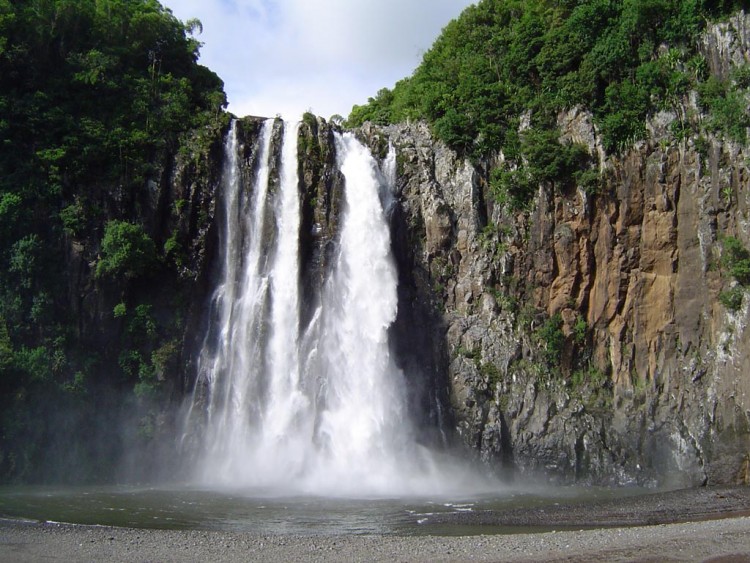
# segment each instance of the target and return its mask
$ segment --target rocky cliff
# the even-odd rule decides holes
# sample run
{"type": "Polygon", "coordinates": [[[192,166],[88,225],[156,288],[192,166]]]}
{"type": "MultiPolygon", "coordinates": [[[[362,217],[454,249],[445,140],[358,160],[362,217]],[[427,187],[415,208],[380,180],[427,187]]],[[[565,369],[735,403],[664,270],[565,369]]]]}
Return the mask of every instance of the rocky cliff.
{"type": "MultiPolygon", "coordinates": [[[[746,330],[750,303],[739,286],[734,307],[721,303],[719,296],[739,283],[727,272],[726,239],[750,246],[748,149],[702,129],[702,114],[692,98],[684,100],[680,113],[689,116],[695,133],[677,141],[669,125],[681,117],[675,112],[661,112],[649,122],[649,138],[616,156],[604,154],[591,116],[574,109],[557,117],[564,139],[585,144],[601,165],[602,188],[588,193],[579,187],[562,190],[550,183],[540,185],[531,211],[514,211],[493,201],[487,176],[494,162],[470,163],[432,139],[426,126],[418,123],[379,128],[366,125],[359,133],[375,150],[390,142],[397,148],[399,206],[393,222],[402,281],[402,308],[425,329],[419,344],[429,373],[446,373],[449,403],[460,438],[491,466],[513,468],[525,473],[543,472],[563,481],[687,485],[749,481],[750,439],[750,331],[746,330]]],[[[750,60],[749,20],[743,13],[726,24],[713,26],[703,39],[702,51],[714,75],[726,77],[731,69],[750,60]]],[[[400,356],[414,364],[414,354],[400,356]]],[[[439,392],[432,403],[440,408],[439,392]]]]}
{"type": "MultiPolygon", "coordinates": [[[[542,474],[561,482],[687,486],[708,483],[750,483],[750,330],[746,330],[750,306],[742,281],[733,276],[730,255],[750,246],[750,163],[748,149],[705,127],[706,117],[691,94],[672,110],[657,114],[648,122],[649,137],[617,155],[606,155],[591,115],[576,108],[557,116],[563,140],[583,144],[601,169],[599,184],[587,188],[556,182],[542,183],[531,206],[520,210],[495,199],[489,173],[504,157],[470,163],[433,138],[422,122],[375,128],[368,124],[355,132],[382,161],[392,147],[396,154],[396,204],[389,208],[394,253],[400,275],[398,316],[391,330],[393,352],[409,381],[411,411],[424,430],[421,439],[429,444],[460,442],[498,473],[542,474]],[[674,122],[687,122],[691,133],[675,137],[674,122]]],[[[300,127],[299,158],[303,308],[312,305],[334,250],[344,195],[343,179],[337,170],[334,127],[307,114],[300,127]]],[[[712,73],[721,78],[750,60],[749,19],[742,13],[728,23],[713,26],[703,39],[702,52],[712,73]]],[[[216,238],[210,229],[213,206],[204,186],[184,181],[190,167],[175,176],[190,202],[197,198],[206,229],[181,226],[203,258],[190,269],[195,279],[210,280],[216,238]]],[[[255,170],[261,119],[246,118],[237,122],[246,176],[255,170]]],[[[205,317],[197,299],[183,348],[184,358],[195,352],[205,317]]],[[[273,154],[280,154],[280,120],[274,124],[273,154]]],[[[214,166],[209,184],[218,185],[214,166]]],[[[278,183],[278,164],[270,170],[278,183]]]]}

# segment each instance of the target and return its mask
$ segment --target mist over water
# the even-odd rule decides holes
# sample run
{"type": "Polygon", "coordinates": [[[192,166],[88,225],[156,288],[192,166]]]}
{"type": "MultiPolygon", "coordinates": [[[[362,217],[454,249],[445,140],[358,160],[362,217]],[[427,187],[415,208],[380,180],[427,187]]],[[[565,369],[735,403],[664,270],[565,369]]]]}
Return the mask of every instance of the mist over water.
{"type": "Polygon", "coordinates": [[[300,205],[297,153],[298,124],[284,123],[278,189],[270,188],[273,120],[263,123],[256,170],[251,178],[243,178],[235,124],[227,135],[221,199],[221,228],[222,278],[213,295],[211,323],[200,356],[198,380],[185,433],[202,435],[195,477],[201,485],[263,490],[283,495],[304,494],[354,497],[440,495],[494,487],[445,453],[438,453],[419,444],[407,407],[405,374],[397,367],[389,351],[389,328],[397,316],[397,275],[384,208],[392,199],[393,155],[380,166],[367,149],[350,134],[336,135],[337,164],[345,179],[345,200],[334,258],[317,298],[315,312],[306,326],[300,326],[300,205]]]}

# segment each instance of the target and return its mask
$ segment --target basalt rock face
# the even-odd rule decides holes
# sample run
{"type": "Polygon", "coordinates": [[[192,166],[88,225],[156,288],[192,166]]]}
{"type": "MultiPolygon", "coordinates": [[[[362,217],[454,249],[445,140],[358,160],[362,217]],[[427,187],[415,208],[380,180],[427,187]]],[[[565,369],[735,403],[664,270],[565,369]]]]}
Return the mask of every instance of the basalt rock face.
{"type": "MultiPolygon", "coordinates": [[[[605,187],[593,195],[574,188],[563,193],[552,185],[541,185],[531,212],[516,212],[494,203],[487,180],[493,162],[470,164],[432,138],[426,126],[418,123],[377,128],[367,125],[358,133],[375,151],[389,141],[397,148],[399,204],[394,215],[394,245],[401,276],[401,302],[411,320],[420,319],[424,331],[420,345],[429,369],[446,375],[447,397],[433,396],[434,409],[448,407],[454,419],[446,422],[489,466],[545,474],[560,481],[678,485],[747,482],[750,436],[750,332],[747,328],[750,300],[746,295],[735,312],[720,303],[719,295],[735,283],[721,264],[724,237],[734,237],[750,247],[750,176],[748,148],[711,135],[698,147],[695,137],[678,143],[668,131],[675,114],[658,114],[649,124],[650,137],[619,156],[605,156],[589,114],[574,110],[558,116],[563,137],[586,144],[600,159],[605,187]]],[[[748,56],[747,17],[741,15],[707,33],[703,48],[712,71],[720,76],[748,56]]],[[[431,381],[440,388],[440,376],[431,381]]]]}
{"type": "Polygon", "coordinates": [[[154,473],[160,462],[169,457],[174,440],[174,414],[167,406],[171,400],[182,395],[184,367],[187,363],[192,341],[198,332],[199,309],[210,282],[208,274],[213,242],[214,194],[220,182],[224,127],[219,122],[186,136],[181,150],[155,155],[152,175],[136,190],[126,190],[122,185],[94,184],[86,187],[93,213],[84,230],[64,235],[66,274],[59,282],[67,287],[67,309],[76,322],[66,344],[72,364],[93,380],[78,404],[58,415],[53,407],[45,414],[50,444],[39,444],[44,452],[26,478],[37,481],[103,480],[113,475],[136,479],[154,473]],[[102,255],[102,240],[107,222],[115,220],[138,224],[153,242],[160,259],[139,276],[96,276],[96,266],[102,255]],[[138,379],[138,369],[133,367],[133,360],[138,354],[160,392],[158,400],[147,393],[137,397],[131,390],[138,379]],[[148,338],[133,320],[138,307],[145,312],[150,324],[148,338]],[[59,420],[81,420],[78,427],[61,424],[59,420]],[[125,315],[114,313],[117,306],[126,311],[125,315]],[[160,361],[149,362],[156,355],[160,361]]]}
{"type": "Polygon", "coordinates": [[[301,325],[306,326],[315,310],[317,297],[333,260],[343,200],[344,179],[336,164],[336,154],[333,128],[323,120],[318,120],[307,114],[307,118],[300,125],[298,151],[301,207],[300,243],[301,279],[301,325]]]}

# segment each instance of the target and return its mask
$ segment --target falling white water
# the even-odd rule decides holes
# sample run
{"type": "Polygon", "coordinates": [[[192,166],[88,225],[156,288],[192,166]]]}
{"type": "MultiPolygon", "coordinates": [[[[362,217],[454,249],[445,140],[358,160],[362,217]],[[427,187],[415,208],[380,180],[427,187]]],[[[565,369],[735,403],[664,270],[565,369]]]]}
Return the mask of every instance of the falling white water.
{"type": "Polygon", "coordinates": [[[255,375],[263,362],[263,335],[266,328],[264,321],[268,288],[268,279],[261,233],[265,222],[271,140],[273,120],[263,123],[258,159],[260,164],[253,185],[255,189],[251,198],[242,188],[236,125],[233,121],[225,146],[225,160],[222,189],[224,218],[221,243],[223,251],[223,280],[214,293],[212,307],[216,312],[201,354],[199,371],[210,389],[207,408],[206,459],[212,461],[208,470],[221,479],[231,478],[237,471],[235,454],[247,455],[255,440],[254,431],[259,421],[260,413],[255,399],[261,392],[262,380],[255,375]]]}
{"type": "Polygon", "coordinates": [[[313,365],[327,386],[325,408],[320,412],[317,435],[320,454],[315,460],[314,479],[308,485],[331,491],[360,488],[381,494],[392,491],[404,492],[405,480],[409,475],[404,464],[418,461],[421,453],[415,443],[406,410],[404,375],[396,368],[389,354],[388,329],[395,319],[397,308],[397,275],[390,248],[390,236],[379,194],[382,178],[370,153],[350,135],[336,138],[338,163],[346,181],[346,201],[340,235],[339,254],[323,292],[318,339],[318,361],[313,365]]]}
{"type": "MultiPolygon", "coordinates": [[[[397,276],[383,203],[392,200],[392,172],[386,164],[382,172],[366,148],[350,135],[336,136],[337,163],[345,179],[345,205],[342,213],[337,252],[318,299],[317,309],[308,325],[300,328],[300,200],[297,158],[297,126],[284,125],[279,193],[268,190],[273,121],[264,123],[257,171],[247,190],[242,185],[234,125],[227,139],[224,177],[223,278],[214,295],[214,317],[201,355],[200,376],[208,393],[201,473],[203,483],[270,489],[281,494],[302,493],[354,496],[434,494],[462,488],[462,475],[417,442],[407,410],[405,377],[389,354],[388,331],[397,314],[397,276]],[[272,223],[275,237],[262,237],[272,223]]],[[[202,403],[195,393],[193,409],[202,403]]]]}
{"type": "MultiPolygon", "coordinates": [[[[270,275],[270,286],[272,298],[266,368],[267,372],[267,390],[262,400],[259,443],[252,458],[242,461],[244,474],[239,476],[242,480],[248,477],[256,484],[274,485],[285,480],[293,480],[304,470],[306,451],[312,430],[308,399],[300,386],[298,345],[299,333],[299,249],[300,201],[298,190],[297,143],[299,125],[284,125],[281,166],[281,187],[275,211],[277,219],[277,230],[275,254],[270,275]],[[250,463],[253,475],[249,475],[246,463],[250,463]]],[[[262,366],[257,366],[254,376],[258,378],[262,366]]]]}

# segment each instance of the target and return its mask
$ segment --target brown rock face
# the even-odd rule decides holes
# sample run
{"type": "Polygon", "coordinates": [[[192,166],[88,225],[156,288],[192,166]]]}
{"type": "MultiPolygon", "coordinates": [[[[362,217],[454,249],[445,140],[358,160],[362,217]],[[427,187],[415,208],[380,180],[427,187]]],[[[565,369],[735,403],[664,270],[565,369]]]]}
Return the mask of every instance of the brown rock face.
{"type": "MultiPolygon", "coordinates": [[[[461,440],[492,466],[543,473],[565,481],[686,485],[746,481],[750,445],[750,333],[747,329],[750,301],[746,295],[738,311],[727,310],[718,297],[735,282],[721,263],[723,237],[734,237],[750,248],[750,192],[747,148],[709,135],[707,152],[696,147],[694,138],[679,143],[670,137],[668,125],[675,115],[658,114],[649,125],[651,137],[618,157],[604,155],[590,116],[575,109],[558,117],[563,137],[588,145],[591,154],[599,156],[605,182],[599,193],[589,194],[575,188],[564,194],[554,185],[541,185],[531,212],[516,212],[494,204],[486,181],[492,162],[471,165],[431,138],[427,126],[416,124],[364,129],[362,136],[376,149],[387,137],[397,149],[399,202],[394,240],[405,291],[401,307],[421,304],[423,318],[432,316],[429,341],[434,367],[446,373],[447,397],[453,418],[447,419],[461,440]]],[[[711,29],[705,42],[706,57],[718,75],[750,53],[745,14],[728,24],[711,29]]]]}

